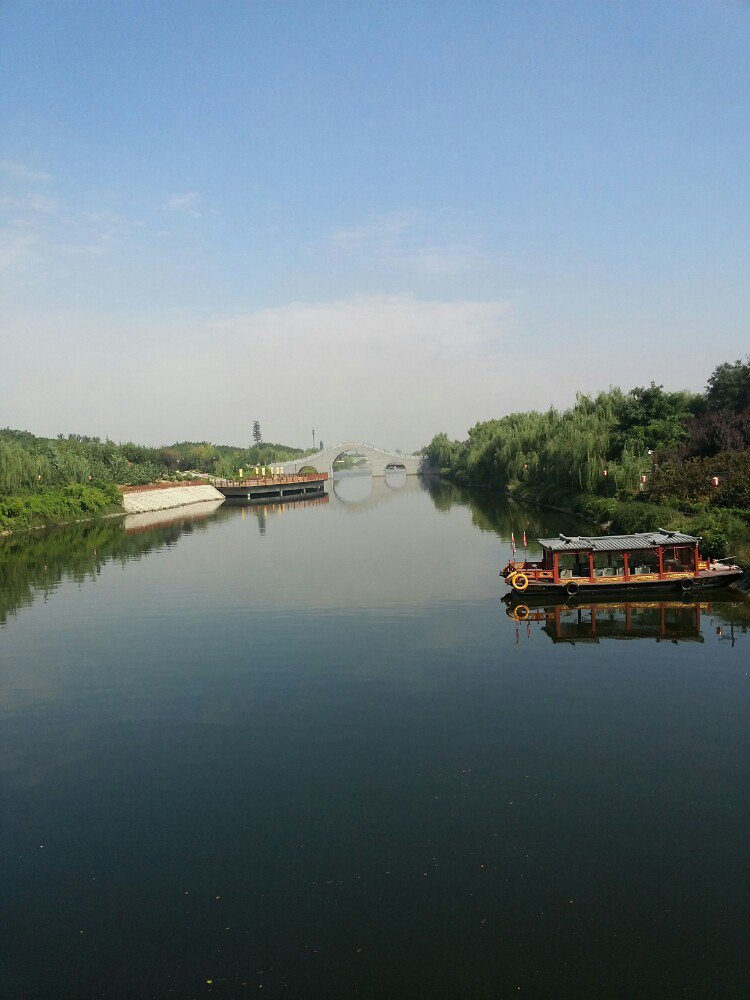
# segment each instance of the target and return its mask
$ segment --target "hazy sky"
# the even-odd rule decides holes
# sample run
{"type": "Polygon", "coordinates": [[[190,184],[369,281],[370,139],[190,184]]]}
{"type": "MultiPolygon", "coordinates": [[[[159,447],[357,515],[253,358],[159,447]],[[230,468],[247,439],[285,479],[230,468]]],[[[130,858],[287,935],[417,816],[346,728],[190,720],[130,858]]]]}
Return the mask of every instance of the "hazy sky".
{"type": "Polygon", "coordinates": [[[313,426],[327,444],[353,438],[404,450],[419,447],[440,430],[462,437],[472,423],[519,409],[570,404],[576,391],[662,382],[669,388],[701,388],[714,365],[750,351],[750,6],[745,2],[561,3],[407,2],[33,2],[0,2],[0,423],[44,434],[76,432],[159,443],[185,438],[245,444],[258,418],[266,439],[306,445],[313,426]]]}

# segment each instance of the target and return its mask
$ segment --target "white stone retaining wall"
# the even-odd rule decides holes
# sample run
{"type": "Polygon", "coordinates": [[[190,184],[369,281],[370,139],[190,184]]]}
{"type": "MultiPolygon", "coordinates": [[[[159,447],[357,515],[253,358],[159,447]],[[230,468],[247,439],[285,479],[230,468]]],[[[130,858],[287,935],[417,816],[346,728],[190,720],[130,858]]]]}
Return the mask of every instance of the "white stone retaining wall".
{"type": "Polygon", "coordinates": [[[170,509],[200,502],[215,500],[223,501],[223,495],[211,485],[198,485],[128,492],[123,494],[123,507],[125,512],[130,514],[170,509]]]}

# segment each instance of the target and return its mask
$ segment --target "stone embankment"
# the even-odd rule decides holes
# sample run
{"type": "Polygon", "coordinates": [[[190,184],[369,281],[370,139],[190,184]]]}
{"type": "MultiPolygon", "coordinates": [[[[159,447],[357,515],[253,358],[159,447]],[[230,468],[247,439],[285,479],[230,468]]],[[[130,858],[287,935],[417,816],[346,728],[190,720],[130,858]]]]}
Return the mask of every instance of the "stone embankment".
{"type": "Polygon", "coordinates": [[[169,509],[206,501],[223,501],[223,496],[212,485],[204,483],[197,484],[187,483],[180,484],[172,483],[163,483],[137,487],[122,487],[123,497],[123,508],[126,514],[142,513],[169,509]]]}

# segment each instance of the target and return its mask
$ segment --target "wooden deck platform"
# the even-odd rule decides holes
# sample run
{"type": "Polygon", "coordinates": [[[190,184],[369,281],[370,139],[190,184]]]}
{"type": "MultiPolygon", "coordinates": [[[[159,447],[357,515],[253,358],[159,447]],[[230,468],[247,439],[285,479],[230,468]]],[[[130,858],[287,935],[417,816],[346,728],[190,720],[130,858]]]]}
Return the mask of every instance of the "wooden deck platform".
{"type": "Polygon", "coordinates": [[[315,472],[304,474],[286,474],[247,478],[240,480],[214,480],[213,485],[226,499],[248,503],[266,503],[270,501],[302,499],[319,496],[325,492],[325,483],[328,479],[328,474],[315,472]]]}

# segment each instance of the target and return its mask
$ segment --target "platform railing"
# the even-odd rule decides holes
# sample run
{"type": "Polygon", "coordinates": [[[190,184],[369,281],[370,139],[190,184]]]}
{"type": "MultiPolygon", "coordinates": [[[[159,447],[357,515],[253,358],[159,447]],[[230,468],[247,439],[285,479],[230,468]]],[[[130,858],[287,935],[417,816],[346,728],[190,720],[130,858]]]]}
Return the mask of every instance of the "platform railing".
{"type": "Polygon", "coordinates": [[[328,480],[328,473],[319,473],[286,473],[278,475],[270,475],[255,477],[248,477],[241,479],[223,479],[213,478],[212,482],[215,487],[231,487],[277,485],[292,484],[301,482],[320,481],[328,480]]]}

